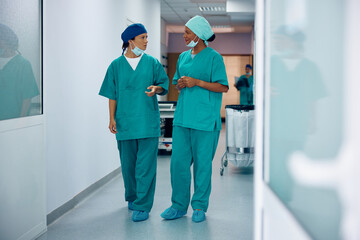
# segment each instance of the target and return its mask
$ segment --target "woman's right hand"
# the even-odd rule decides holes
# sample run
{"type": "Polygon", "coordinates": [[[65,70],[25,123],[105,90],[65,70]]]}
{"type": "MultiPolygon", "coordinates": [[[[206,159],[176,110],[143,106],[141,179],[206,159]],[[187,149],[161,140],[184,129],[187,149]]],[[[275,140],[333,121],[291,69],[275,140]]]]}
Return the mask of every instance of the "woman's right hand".
{"type": "Polygon", "coordinates": [[[111,119],[109,125],[109,129],[111,133],[116,134],[117,132],[116,127],[116,123],[115,119],[111,119]]]}
{"type": "Polygon", "coordinates": [[[186,87],[186,86],[183,80],[182,79],[181,77],[178,81],[176,86],[179,91],[184,88],[186,87]]]}

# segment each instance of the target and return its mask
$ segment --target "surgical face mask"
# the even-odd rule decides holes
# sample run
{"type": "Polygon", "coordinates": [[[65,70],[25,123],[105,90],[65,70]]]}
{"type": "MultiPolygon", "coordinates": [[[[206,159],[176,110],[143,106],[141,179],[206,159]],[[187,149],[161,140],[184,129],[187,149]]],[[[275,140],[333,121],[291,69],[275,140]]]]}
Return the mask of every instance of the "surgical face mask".
{"type": "Polygon", "coordinates": [[[130,50],[137,56],[139,56],[145,51],[139,48],[138,48],[134,43],[135,47],[136,48],[130,50]]]}
{"type": "Polygon", "coordinates": [[[0,48],[0,56],[2,56],[4,52],[4,49],[0,48]]]}
{"type": "MultiPolygon", "coordinates": [[[[194,48],[198,43],[200,39],[199,38],[197,42],[193,42],[195,41],[193,40],[188,44],[185,46],[192,48],[194,48]]],[[[194,40],[196,38],[195,36],[194,40]]]]}
{"type": "Polygon", "coordinates": [[[297,51],[295,49],[291,48],[287,49],[283,49],[279,51],[279,56],[283,58],[297,58],[297,51]]]}
{"type": "Polygon", "coordinates": [[[251,75],[251,71],[249,72],[247,72],[246,75],[251,75]]]}

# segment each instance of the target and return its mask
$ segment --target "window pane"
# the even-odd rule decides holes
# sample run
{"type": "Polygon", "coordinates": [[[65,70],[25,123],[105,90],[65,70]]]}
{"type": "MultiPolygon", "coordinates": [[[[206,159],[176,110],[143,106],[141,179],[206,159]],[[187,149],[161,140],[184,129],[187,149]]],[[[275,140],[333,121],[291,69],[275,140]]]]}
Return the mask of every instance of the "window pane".
{"type": "MultiPolygon", "coordinates": [[[[338,195],[334,188],[324,185],[310,185],[300,184],[296,176],[299,159],[314,163],[324,163],[329,162],[336,158],[342,142],[342,117],[343,101],[342,84],[345,80],[343,76],[343,32],[344,20],[343,11],[344,5],[341,0],[272,0],[267,2],[268,13],[267,30],[267,58],[266,67],[268,71],[267,80],[270,103],[267,105],[269,114],[267,128],[269,133],[267,137],[269,149],[269,185],[273,190],[309,233],[316,239],[339,239],[341,209],[338,195]]],[[[321,170],[315,174],[321,178],[321,170]]],[[[308,169],[306,173],[311,173],[312,169],[308,169]]]]}
{"type": "Polygon", "coordinates": [[[0,120],[16,118],[40,114],[42,113],[41,72],[41,13],[39,0],[0,0],[0,120]]]}

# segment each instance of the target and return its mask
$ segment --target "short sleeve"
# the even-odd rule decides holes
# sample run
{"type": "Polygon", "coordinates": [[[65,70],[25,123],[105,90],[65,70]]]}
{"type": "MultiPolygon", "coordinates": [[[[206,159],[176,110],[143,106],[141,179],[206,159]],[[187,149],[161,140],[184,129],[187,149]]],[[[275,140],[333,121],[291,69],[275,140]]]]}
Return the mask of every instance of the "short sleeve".
{"type": "Polygon", "coordinates": [[[101,87],[99,94],[100,95],[113,100],[116,100],[116,89],[115,78],[114,74],[113,63],[112,63],[107,70],[106,74],[101,87]]]}
{"type": "Polygon", "coordinates": [[[26,61],[25,62],[22,71],[21,75],[22,79],[22,95],[23,99],[29,99],[39,95],[40,92],[39,91],[30,62],[26,61]]]}
{"type": "Polygon", "coordinates": [[[177,85],[178,78],[179,80],[181,77],[179,70],[179,67],[181,62],[182,56],[185,53],[183,53],[179,56],[176,67],[176,71],[174,75],[172,83],[175,85],[177,85]]]}
{"type": "Polygon", "coordinates": [[[161,86],[164,90],[163,92],[158,95],[166,95],[168,92],[169,84],[169,80],[167,75],[163,67],[159,61],[157,60],[156,59],[155,68],[155,85],[157,86],[161,86]]]}
{"type": "Polygon", "coordinates": [[[220,54],[216,54],[213,60],[213,64],[211,76],[211,82],[214,82],[219,83],[223,85],[228,86],[228,82],[227,77],[225,66],[222,56],[220,54]]]}

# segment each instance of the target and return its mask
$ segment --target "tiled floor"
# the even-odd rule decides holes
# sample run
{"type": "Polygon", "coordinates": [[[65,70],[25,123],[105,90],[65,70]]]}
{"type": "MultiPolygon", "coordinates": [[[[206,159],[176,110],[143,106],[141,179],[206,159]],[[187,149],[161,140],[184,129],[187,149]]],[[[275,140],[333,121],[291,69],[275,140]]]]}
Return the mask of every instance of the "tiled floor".
{"type": "Polygon", "coordinates": [[[219,239],[224,240],[232,239],[249,240],[253,238],[253,176],[251,171],[244,171],[235,167],[230,164],[225,170],[224,176],[220,176],[219,171],[221,157],[225,149],[225,131],[222,129],[216,155],[213,162],[212,190],[209,209],[206,215],[206,221],[199,223],[195,223],[191,221],[192,211],[190,206],[186,216],[178,220],[168,221],[163,220],[160,216],[163,210],[170,206],[171,189],[170,182],[170,156],[162,155],[158,156],[158,167],[156,193],[153,208],[147,221],[135,223],[131,220],[132,212],[128,210],[127,204],[124,200],[124,190],[122,176],[118,176],[79,205],[49,226],[47,232],[37,239],[42,240],[84,239],[89,240],[93,239],[120,240],[124,239],[145,240],[149,239],[164,240],[183,239],[215,240],[219,239]]]}

